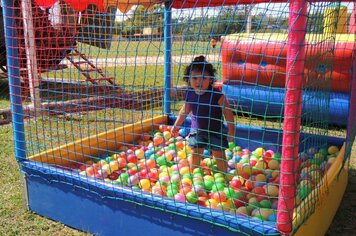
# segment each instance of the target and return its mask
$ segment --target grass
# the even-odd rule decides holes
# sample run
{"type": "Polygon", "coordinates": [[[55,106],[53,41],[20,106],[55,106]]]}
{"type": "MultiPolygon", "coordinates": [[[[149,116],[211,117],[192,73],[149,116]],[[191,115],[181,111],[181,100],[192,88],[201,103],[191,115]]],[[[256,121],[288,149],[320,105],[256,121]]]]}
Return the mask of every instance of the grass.
{"type": "MultiPolygon", "coordinates": [[[[133,41],[125,40],[121,39],[112,41],[110,49],[103,49],[90,46],[86,44],[78,43],[77,47],[79,51],[83,53],[89,57],[96,58],[106,58],[129,57],[139,56],[148,57],[155,57],[164,55],[164,46],[163,41],[133,41]]],[[[185,54],[190,55],[194,55],[199,54],[205,55],[211,53],[211,49],[210,42],[196,41],[187,41],[184,40],[180,41],[174,41],[172,45],[172,56],[185,54]]],[[[220,43],[218,44],[215,50],[219,50],[220,43]]]]}

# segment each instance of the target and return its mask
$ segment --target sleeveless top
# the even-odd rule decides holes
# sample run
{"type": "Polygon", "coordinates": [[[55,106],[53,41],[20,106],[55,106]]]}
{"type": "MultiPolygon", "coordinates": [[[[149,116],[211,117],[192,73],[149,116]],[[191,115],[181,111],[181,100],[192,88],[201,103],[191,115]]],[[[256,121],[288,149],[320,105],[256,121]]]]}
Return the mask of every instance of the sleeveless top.
{"type": "Polygon", "coordinates": [[[213,131],[221,132],[223,125],[223,114],[221,106],[218,103],[219,99],[223,96],[222,92],[215,89],[210,86],[208,90],[204,94],[200,95],[196,94],[193,88],[187,90],[185,98],[185,102],[190,105],[192,115],[191,116],[191,126],[192,130],[213,131]]]}

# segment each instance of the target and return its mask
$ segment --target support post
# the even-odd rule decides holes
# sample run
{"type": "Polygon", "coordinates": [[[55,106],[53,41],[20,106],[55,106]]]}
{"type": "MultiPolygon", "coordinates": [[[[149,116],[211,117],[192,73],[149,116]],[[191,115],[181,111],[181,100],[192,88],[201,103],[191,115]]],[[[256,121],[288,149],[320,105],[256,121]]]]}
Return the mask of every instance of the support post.
{"type": "Polygon", "coordinates": [[[32,5],[31,0],[21,0],[21,9],[23,17],[24,38],[25,42],[26,59],[26,63],[29,82],[29,87],[32,105],[34,106],[35,114],[37,114],[38,110],[41,106],[41,102],[39,88],[39,80],[37,62],[36,51],[35,36],[33,23],[32,10],[32,5]]]}
{"type": "Polygon", "coordinates": [[[164,14],[164,53],[164,103],[163,101],[164,109],[164,114],[170,114],[171,112],[170,104],[171,102],[171,90],[172,88],[171,79],[172,51],[172,11],[171,2],[167,1],[166,3],[165,1],[164,14]]]}
{"type": "Polygon", "coordinates": [[[18,49],[17,34],[15,25],[15,16],[14,12],[15,8],[13,5],[13,0],[1,0],[3,15],[4,28],[5,36],[5,40],[7,55],[7,67],[9,82],[9,86],[11,106],[14,140],[15,158],[18,160],[26,158],[26,146],[24,126],[23,112],[21,94],[20,70],[19,66],[18,49]]]}
{"type": "Polygon", "coordinates": [[[300,130],[302,109],[302,91],[304,71],[305,55],[305,43],[307,16],[307,8],[308,4],[306,0],[291,0],[289,8],[290,13],[289,18],[289,31],[287,43],[288,48],[287,51],[286,78],[286,86],[283,130],[282,149],[282,153],[279,194],[278,202],[277,225],[277,229],[282,233],[288,235],[293,231],[293,212],[295,204],[294,200],[296,192],[296,188],[295,184],[296,180],[297,161],[299,149],[300,130]]]}

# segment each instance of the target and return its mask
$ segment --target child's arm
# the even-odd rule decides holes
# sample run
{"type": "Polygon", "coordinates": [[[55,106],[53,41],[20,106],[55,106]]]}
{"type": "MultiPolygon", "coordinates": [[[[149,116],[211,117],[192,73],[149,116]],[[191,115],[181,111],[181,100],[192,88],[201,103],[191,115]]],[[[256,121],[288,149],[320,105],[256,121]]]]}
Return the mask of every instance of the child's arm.
{"type": "Polygon", "coordinates": [[[176,128],[180,126],[181,126],[184,121],[186,117],[190,112],[190,105],[185,103],[180,110],[177,118],[174,124],[171,129],[171,132],[175,132],[176,128]]]}
{"type": "Polygon", "coordinates": [[[231,110],[230,109],[230,105],[228,101],[225,96],[222,96],[219,100],[219,105],[223,106],[222,107],[225,119],[227,121],[228,127],[228,140],[230,141],[234,141],[235,137],[235,125],[234,116],[231,110]]]}

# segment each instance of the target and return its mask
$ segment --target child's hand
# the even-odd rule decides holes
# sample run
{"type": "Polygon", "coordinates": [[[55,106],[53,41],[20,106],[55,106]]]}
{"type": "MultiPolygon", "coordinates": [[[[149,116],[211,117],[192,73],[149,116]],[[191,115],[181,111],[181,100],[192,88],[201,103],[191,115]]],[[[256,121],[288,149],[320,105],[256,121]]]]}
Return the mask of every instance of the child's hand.
{"type": "Polygon", "coordinates": [[[178,134],[179,128],[173,125],[173,126],[170,127],[170,130],[171,134],[175,135],[174,136],[178,134]]]}

